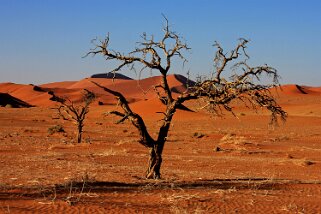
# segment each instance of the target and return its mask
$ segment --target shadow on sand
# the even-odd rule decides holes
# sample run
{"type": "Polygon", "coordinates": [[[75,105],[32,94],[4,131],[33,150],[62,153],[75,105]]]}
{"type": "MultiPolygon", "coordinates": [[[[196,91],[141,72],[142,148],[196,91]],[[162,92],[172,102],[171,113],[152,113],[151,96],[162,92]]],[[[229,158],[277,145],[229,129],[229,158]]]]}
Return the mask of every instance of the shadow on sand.
{"type": "Polygon", "coordinates": [[[209,189],[226,190],[232,189],[237,190],[275,190],[286,189],[287,186],[293,184],[313,184],[320,183],[320,181],[306,181],[282,179],[260,178],[242,178],[238,179],[219,179],[207,180],[185,181],[172,181],[174,182],[163,180],[147,180],[142,182],[136,183],[111,182],[93,181],[71,181],[67,183],[50,186],[15,187],[2,186],[0,189],[0,200],[13,200],[17,198],[24,199],[39,198],[54,194],[57,195],[65,195],[71,192],[76,192],[80,193],[85,192],[97,193],[120,192],[124,192],[151,191],[155,190],[160,191],[164,190],[195,189],[200,189],[205,190],[209,189]]]}

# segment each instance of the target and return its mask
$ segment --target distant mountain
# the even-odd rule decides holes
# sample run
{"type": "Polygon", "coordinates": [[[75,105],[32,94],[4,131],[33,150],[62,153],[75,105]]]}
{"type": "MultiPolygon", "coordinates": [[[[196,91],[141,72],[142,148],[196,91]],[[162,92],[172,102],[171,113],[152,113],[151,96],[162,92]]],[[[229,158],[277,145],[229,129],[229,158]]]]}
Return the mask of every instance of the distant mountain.
{"type": "Polygon", "coordinates": [[[107,72],[109,73],[105,73],[95,74],[90,77],[93,78],[99,78],[114,79],[132,80],[132,78],[131,78],[119,73],[107,72]]]}

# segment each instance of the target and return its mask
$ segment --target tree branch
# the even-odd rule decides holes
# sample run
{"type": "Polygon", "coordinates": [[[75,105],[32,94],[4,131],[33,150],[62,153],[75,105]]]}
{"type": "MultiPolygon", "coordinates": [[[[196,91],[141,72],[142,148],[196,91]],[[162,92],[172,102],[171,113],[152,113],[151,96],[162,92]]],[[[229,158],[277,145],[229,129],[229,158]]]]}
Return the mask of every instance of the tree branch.
{"type": "Polygon", "coordinates": [[[120,106],[124,111],[124,113],[119,112],[117,111],[113,111],[109,113],[111,114],[115,114],[115,115],[123,117],[119,122],[118,120],[119,123],[125,121],[126,119],[130,120],[133,125],[137,128],[140,134],[141,139],[140,139],[139,143],[146,147],[151,148],[155,145],[155,142],[148,132],[145,124],[142,118],[137,114],[133,112],[129,106],[127,101],[125,97],[120,93],[107,88],[93,81],[89,81],[91,82],[100,88],[101,88],[105,91],[115,96],[116,98],[119,102],[120,106]]]}
{"type": "Polygon", "coordinates": [[[230,105],[233,100],[238,99],[244,103],[245,99],[250,102],[253,109],[257,107],[263,107],[271,112],[271,123],[277,123],[277,116],[280,116],[283,121],[287,118],[287,113],[279,106],[269,90],[271,87],[280,85],[278,82],[279,76],[276,69],[267,65],[252,67],[247,64],[247,60],[249,57],[246,52],[246,45],[248,41],[242,38],[241,41],[234,50],[233,49],[228,57],[222,52],[224,51],[218,43],[214,44],[218,49],[214,59],[216,70],[214,79],[201,80],[191,87],[190,90],[183,93],[178,97],[177,102],[182,103],[189,100],[193,100],[202,98],[206,100],[207,104],[203,106],[209,110],[219,114],[220,105],[226,110],[234,114],[230,105]],[[227,81],[221,77],[222,72],[226,69],[228,62],[239,59],[242,51],[245,56],[245,59],[237,63],[232,67],[235,72],[242,70],[241,74],[235,74],[230,77],[231,81],[227,81]],[[261,76],[265,75],[272,78],[272,84],[265,85],[254,82],[254,79],[260,81],[261,76]]]}

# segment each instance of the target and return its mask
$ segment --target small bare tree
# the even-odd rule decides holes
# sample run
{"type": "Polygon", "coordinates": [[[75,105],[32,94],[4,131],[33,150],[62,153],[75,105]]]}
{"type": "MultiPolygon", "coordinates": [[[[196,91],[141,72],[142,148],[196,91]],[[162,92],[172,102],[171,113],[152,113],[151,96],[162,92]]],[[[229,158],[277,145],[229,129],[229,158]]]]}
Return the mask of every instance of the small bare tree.
{"type": "Polygon", "coordinates": [[[77,128],[77,143],[81,143],[84,124],[84,121],[89,111],[89,106],[93,101],[95,98],[95,94],[85,89],[85,91],[82,98],[83,99],[83,103],[78,105],[74,105],[76,104],[68,98],[60,98],[55,100],[61,104],[58,108],[57,107],[59,116],[61,116],[64,120],[68,120],[72,121],[76,124],[77,128]]]}
{"type": "Polygon", "coordinates": [[[267,65],[252,67],[246,62],[249,58],[246,52],[246,45],[248,41],[241,38],[239,44],[230,53],[226,53],[217,41],[214,45],[217,49],[214,59],[214,72],[210,78],[200,80],[176,98],[172,97],[172,92],[168,84],[167,75],[170,70],[173,57],[179,57],[183,62],[186,62],[183,52],[189,49],[178,34],[170,30],[167,19],[164,17],[166,21],[166,25],[163,29],[164,33],[163,38],[156,42],[153,36],[149,37],[145,34],[141,35],[143,40],[135,50],[127,55],[114,51],[109,48],[109,33],[104,40],[93,40],[94,48],[86,55],[102,55],[108,61],[114,60],[121,63],[112,71],[116,72],[129,64],[131,69],[137,64],[143,66],[141,70],[148,69],[158,70],[161,76],[161,80],[159,84],[154,87],[155,92],[160,100],[166,105],[166,109],[163,113],[163,117],[156,140],[150,135],[141,116],[131,110],[127,100],[121,93],[92,82],[109,93],[115,96],[124,112],[112,111],[110,113],[121,117],[120,122],[128,120],[137,128],[140,134],[140,138],[139,143],[146,147],[150,150],[150,155],[146,177],[156,179],[161,177],[160,169],[162,161],[162,154],[165,143],[166,142],[172,119],[177,109],[185,102],[191,100],[200,100],[204,101],[204,108],[217,114],[222,114],[222,109],[232,112],[231,102],[234,100],[240,100],[250,108],[264,107],[272,113],[271,122],[276,124],[278,115],[285,121],[287,114],[277,103],[269,91],[270,87],[278,85],[278,77],[277,70],[267,65]],[[227,80],[221,75],[233,61],[232,69],[234,74],[227,80]],[[265,74],[273,79],[272,84],[259,84],[260,77],[265,74]]]}

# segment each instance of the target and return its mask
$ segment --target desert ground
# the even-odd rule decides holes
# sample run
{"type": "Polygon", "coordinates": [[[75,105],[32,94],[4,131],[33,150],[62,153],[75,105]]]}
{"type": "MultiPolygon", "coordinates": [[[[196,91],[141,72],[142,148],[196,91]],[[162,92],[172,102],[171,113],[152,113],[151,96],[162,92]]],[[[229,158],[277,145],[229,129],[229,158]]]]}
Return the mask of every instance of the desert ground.
{"type": "MultiPolygon", "coordinates": [[[[121,92],[127,97],[133,110],[142,115],[151,133],[156,133],[161,115],[157,113],[165,108],[153,93],[152,86],[158,83],[160,77],[151,77],[139,81],[126,79],[87,78],[79,81],[50,83],[37,86],[11,83],[0,83],[0,182],[0,213],[321,213],[321,87],[313,87],[293,85],[284,85],[280,88],[271,90],[275,95],[279,104],[289,113],[286,123],[280,122],[278,127],[270,126],[268,113],[260,109],[255,112],[235,103],[236,117],[227,112],[220,118],[202,111],[193,112],[177,110],[163,154],[162,179],[158,180],[145,179],[144,174],[147,168],[148,150],[137,143],[138,135],[137,130],[128,122],[114,124],[119,118],[104,114],[108,111],[119,108],[115,99],[88,81],[93,80],[105,86],[121,92]],[[59,118],[57,111],[58,103],[53,100],[53,95],[66,96],[75,102],[81,102],[81,95],[84,88],[94,92],[98,97],[91,106],[85,123],[82,144],[77,144],[75,140],[75,126],[72,122],[59,118]],[[64,130],[54,129],[59,125],[64,130]]],[[[180,92],[185,89],[185,78],[179,75],[169,75],[169,84],[173,92],[180,92]]],[[[197,110],[199,104],[195,102],[186,105],[192,109],[197,110]]]]}

